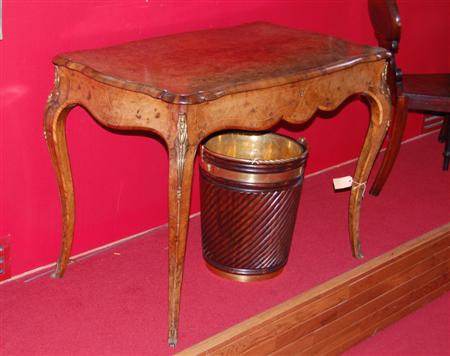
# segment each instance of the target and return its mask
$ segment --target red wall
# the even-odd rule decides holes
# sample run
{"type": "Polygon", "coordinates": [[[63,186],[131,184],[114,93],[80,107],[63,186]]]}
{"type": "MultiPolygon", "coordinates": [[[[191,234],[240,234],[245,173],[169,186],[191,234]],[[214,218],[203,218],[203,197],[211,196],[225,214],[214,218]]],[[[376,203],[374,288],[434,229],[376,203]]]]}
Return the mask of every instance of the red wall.
{"type": "MultiPolygon", "coordinates": [[[[55,261],[58,255],[61,227],[60,208],[57,186],[42,133],[42,114],[53,79],[52,57],[59,52],[114,44],[129,40],[197,29],[225,26],[258,20],[266,20],[294,27],[331,34],[362,43],[375,44],[364,0],[280,1],[173,1],[144,0],[64,1],[3,0],[3,19],[4,39],[0,43],[0,236],[11,235],[12,273],[17,274],[55,261]]],[[[73,253],[79,253],[167,222],[167,159],[165,149],[159,142],[148,137],[114,134],[103,129],[81,109],[75,109],[69,118],[67,132],[73,168],[77,202],[77,220],[73,253]]],[[[449,33],[448,16],[450,3],[446,1],[400,1],[404,27],[399,63],[405,71],[449,71],[449,33]]],[[[311,146],[308,173],[357,157],[368,120],[368,109],[362,102],[355,101],[338,112],[332,120],[318,116],[310,127],[296,128],[295,136],[307,136],[311,146]]],[[[420,133],[420,117],[415,115],[408,128],[407,137],[420,133]]],[[[197,182],[194,184],[192,212],[199,211],[197,182]]]]}

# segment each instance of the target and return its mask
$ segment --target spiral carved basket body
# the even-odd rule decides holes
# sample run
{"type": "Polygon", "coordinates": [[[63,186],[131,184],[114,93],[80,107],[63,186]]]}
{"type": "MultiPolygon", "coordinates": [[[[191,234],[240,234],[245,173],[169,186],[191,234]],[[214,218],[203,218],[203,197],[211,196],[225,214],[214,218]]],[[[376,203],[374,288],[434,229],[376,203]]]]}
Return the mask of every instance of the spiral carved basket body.
{"type": "Polygon", "coordinates": [[[280,273],[287,262],[289,253],[303,178],[303,169],[307,154],[306,144],[304,140],[297,142],[289,138],[273,134],[230,133],[214,137],[201,147],[201,162],[200,167],[201,179],[202,241],[203,255],[208,267],[214,272],[224,277],[241,281],[250,281],[271,278],[280,273]]]}

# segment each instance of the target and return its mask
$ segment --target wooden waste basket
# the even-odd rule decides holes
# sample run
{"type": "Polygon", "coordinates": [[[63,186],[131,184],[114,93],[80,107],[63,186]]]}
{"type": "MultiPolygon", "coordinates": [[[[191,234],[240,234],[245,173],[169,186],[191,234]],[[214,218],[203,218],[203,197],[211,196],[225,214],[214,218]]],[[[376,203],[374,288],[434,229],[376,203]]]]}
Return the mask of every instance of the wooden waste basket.
{"type": "Polygon", "coordinates": [[[303,178],[304,167],[308,152],[306,141],[302,138],[297,141],[287,137],[271,133],[252,133],[239,131],[220,134],[211,138],[200,147],[201,158],[200,167],[202,240],[203,256],[209,269],[220,276],[240,281],[252,281],[272,278],[279,274],[287,263],[298,206],[303,178]]]}

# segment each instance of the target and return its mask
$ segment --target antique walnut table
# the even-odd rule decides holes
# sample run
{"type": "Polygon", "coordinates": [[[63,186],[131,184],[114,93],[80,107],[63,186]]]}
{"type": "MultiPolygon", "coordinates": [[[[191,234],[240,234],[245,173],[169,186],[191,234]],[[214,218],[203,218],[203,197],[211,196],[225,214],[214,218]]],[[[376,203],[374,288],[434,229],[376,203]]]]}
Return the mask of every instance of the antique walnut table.
{"type": "Polygon", "coordinates": [[[292,123],[303,123],[310,119],[317,110],[333,110],[352,94],[360,94],[368,99],[371,109],[370,124],[354,176],[349,205],[349,232],[354,257],[362,258],[359,236],[360,204],[368,176],[386,131],[390,114],[389,90],[386,83],[387,53],[383,49],[349,43],[329,36],[287,28],[267,23],[252,23],[229,28],[199,31],[137,41],[111,47],[62,54],[54,58],[55,70],[54,88],[48,99],[45,115],[44,132],[58,180],[63,212],[63,229],[62,248],[55,275],[61,278],[68,264],[72,244],[75,215],[75,204],[72,177],[65,136],[65,124],[68,113],[76,104],[84,107],[94,118],[107,127],[122,130],[151,131],[162,137],[168,147],[169,161],[169,279],[168,332],[170,345],[176,345],[180,300],[180,293],[183,271],[194,159],[199,143],[213,133],[226,129],[267,130],[282,120],[292,123]]]}

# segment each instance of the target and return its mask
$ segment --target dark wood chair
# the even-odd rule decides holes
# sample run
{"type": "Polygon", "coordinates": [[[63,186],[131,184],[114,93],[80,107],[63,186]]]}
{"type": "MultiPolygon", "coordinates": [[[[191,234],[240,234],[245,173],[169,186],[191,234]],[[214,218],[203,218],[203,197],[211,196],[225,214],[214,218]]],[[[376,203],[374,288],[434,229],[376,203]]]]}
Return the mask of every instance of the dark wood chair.
{"type": "Polygon", "coordinates": [[[380,46],[386,48],[392,55],[388,76],[388,80],[393,102],[393,115],[388,146],[380,169],[370,191],[371,195],[378,195],[389,175],[398,153],[406,124],[408,111],[427,112],[444,115],[444,123],[439,135],[439,141],[445,142],[444,155],[444,170],[448,170],[450,155],[450,136],[449,132],[450,110],[450,73],[430,74],[403,74],[397,66],[396,60],[401,34],[401,23],[397,4],[395,0],[368,0],[370,19],[380,46]]]}

